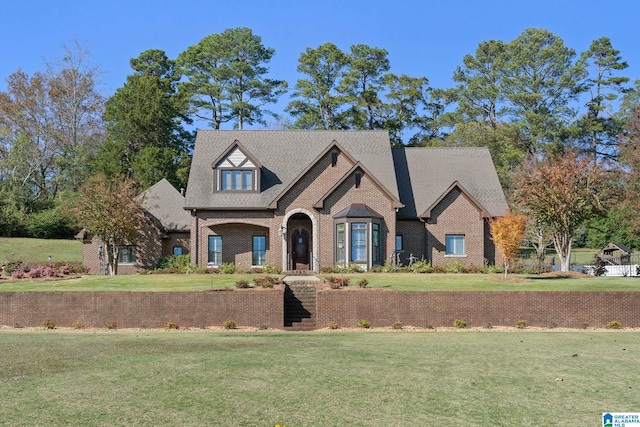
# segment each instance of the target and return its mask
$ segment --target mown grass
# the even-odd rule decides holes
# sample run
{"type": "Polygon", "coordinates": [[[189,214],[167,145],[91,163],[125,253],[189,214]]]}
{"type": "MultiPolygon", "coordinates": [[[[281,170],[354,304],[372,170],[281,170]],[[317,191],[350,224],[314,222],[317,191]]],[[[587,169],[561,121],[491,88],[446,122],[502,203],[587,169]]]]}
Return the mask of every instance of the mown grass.
{"type": "Polygon", "coordinates": [[[440,332],[292,333],[132,332],[96,333],[0,331],[4,362],[0,366],[0,385],[3,391],[0,425],[138,425],[313,426],[328,425],[375,426],[459,425],[472,426],[503,425],[599,425],[602,411],[634,411],[640,398],[635,372],[640,358],[640,335],[635,332],[440,332]]]}
{"type": "MultiPolygon", "coordinates": [[[[364,278],[369,282],[367,288],[374,288],[415,291],[640,291],[640,277],[593,277],[565,278],[553,276],[510,276],[512,281],[504,281],[501,275],[463,274],[371,273],[345,275],[350,281],[350,286],[357,287],[360,280],[364,278]]],[[[0,280],[0,292],[31,291],[118,291],[147,292],[202,291],[211,289],[234,288],[237,281],[243,279],[252,284],[254,278],[265,276],[262,274],[196,274],[192,275],[134,275],[102,276],[90,275],[75,279],[37,282],[25,280],[14,282],[0,280]]]]}
{"type": "Polygon", "coordinates": [[[0,264],[9,261],[14,261],[18,260],[30,263],[47,262],[50,255],[54,261],[61,261],[82,262],[82,243],[74,240],[53,239],[13,238],[0,237],[0,264]]]}

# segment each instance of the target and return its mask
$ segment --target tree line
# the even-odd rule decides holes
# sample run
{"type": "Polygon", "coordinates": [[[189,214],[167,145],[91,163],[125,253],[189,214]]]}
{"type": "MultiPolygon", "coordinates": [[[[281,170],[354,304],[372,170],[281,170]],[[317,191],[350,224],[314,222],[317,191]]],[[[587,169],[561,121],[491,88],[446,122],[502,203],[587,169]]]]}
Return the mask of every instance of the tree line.
{"type": "MultiPolygon", "coordinates": [[[[226,124],[241,130],[247,126],[287,129],[387,129],[392,145],[439,146],[486,146],[490,150],[501,181],[516,209],[531,211],[518,196],[526,184],[517,177],[530,176],[544,164],[559,164],[568,155],[578,162],[588,159],[589,170],[601,171],[606,188],[590,188],[604,202],[572,229],[572,239],[581,245],[599,246],[612,239],[638,248],[633,221],[626,220],[637,212],[632,202],[638,198],[637,160],[633,157],[638,140],[638,112],[640,84],[624,74],[628,65],[606,36],[594,40],[587,51],[578,53],[547,29],[528,28],[512,41],[492,40],[481,42],[475,51],[464,56],[452,75],[451,88],[432,88],[427,77],[392,73],[387,50],[358,43],[345,52],[330,42],[301,52],[296,69],[301,76],[289,90],[288,82],[270,78],[268,64],[276,53],[248,28],[235,28],[207,36],[171,60],[162,49],[151,49],[130,60],[132,72],[116,92],[106,99],[98,92],[99,70],[88,63],[88,53],[76,44],[64,50],[62,59],[29,76],[20,70],[7,77],[7,90],[0,93],[0,234],[45,237],[69,236],[78,226],[68,213],[87,179],[98,174],[107,180],[130,181],[142,190],[164,177],[180,189],[186,186],[194,137],[192,123],[204,120],[215,130],[226,124]],[[284,112],[271,112],[270,107],[288,91],[290,100],[284,112]]],[[[541,217],[530,228],[529,242],[549,241],[541,231],[541,217]]]]}

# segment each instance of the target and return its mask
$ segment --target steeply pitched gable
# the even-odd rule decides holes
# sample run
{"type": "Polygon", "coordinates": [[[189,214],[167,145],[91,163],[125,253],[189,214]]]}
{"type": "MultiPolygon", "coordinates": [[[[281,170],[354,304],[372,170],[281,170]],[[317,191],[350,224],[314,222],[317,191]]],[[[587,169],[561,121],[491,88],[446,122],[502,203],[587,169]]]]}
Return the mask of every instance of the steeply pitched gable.
{"type": "Polygon", "coordinates": [[[455,148],[434,148],[406,147],[393,149],[393,156],[400,194],[400,201],[406,206],[398,212],[398,218],[418,218],[427,213],[457,184],[478,207],[491,217],[502,216],[508,211],[508,205],[488,149],[483,147],[455,148]]]}
{"type": "Polygon", "coordinates": [[[187,191],[185,206],[190,209],[231,209],[235,210],[268,209],[279,196],[285,193],[324,152],[334,146],[339,146],[355,160],[360,162],[395,198],[399,199],[388,134],[384,131],[252,131],[200,130],[197,135],[187,191]],[[261,187],[259,192],[229,193],[213,191],[213,177],[212,162],[221,160],[235,142],[244,153],[250,153],[253,159],[262,166],[261,187]]]}

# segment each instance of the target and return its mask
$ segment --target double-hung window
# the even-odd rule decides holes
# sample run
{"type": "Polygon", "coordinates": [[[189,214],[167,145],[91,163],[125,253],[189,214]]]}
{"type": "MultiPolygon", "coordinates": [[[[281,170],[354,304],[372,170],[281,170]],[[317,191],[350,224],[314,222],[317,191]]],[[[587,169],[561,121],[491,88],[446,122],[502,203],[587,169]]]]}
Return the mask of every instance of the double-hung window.
{"type": "Polygon", "coordinates": [[[367,228],[366,223],[351,223],[351,262],[366,262],[367,258],[367,228]]]}
{"type": "Polygon", "coordinates": [[[465,235],[457,234],[452,234],[450,235],[446,235],[445,240],[446,249],[445,254],[448,255],[465,255],[465,235]]]}
{"type": "Polygon", "coordinates": [[[266,236],[253,236],[253,240],[252,263],[253,266],[261,266],[265,264],[266,260],[266,236]]]}
{"type": "Polygon", "coordinates": [[[218,266],[222,265],[222,236],[209,236],[208,245],[208,263],[214,266],[218,266]]]}

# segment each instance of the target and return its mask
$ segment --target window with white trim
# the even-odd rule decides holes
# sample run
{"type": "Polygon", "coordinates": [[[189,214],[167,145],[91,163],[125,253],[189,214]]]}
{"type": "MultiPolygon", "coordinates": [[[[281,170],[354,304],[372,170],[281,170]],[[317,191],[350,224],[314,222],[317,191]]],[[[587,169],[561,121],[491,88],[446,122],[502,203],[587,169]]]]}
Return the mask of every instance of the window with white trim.
{"type": "Polygon", "coordinates": [[[465,235],[457,234],[451,234],[445,236],[445,244],[446,248],[445,253],[447,255],[465,255],[465,235]]]}

